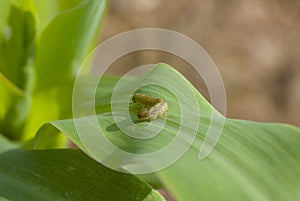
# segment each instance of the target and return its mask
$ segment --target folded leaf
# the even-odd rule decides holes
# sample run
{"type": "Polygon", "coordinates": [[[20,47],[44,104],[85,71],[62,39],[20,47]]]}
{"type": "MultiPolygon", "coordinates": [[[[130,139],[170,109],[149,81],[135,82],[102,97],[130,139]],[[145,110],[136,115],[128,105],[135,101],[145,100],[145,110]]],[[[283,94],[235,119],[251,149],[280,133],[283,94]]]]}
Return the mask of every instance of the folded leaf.
{"type": "MultiPolygon", "coordinates": [[[[116,111],[107,111],[97,114],[96,119],[90,111],[85,112],[90,116],[81,117],[77,119],[62,120],[49,123],[67,136],[80,148],[99,161],[107,165],[115,165],[115,169],[129,167],[130,162],[135,160],[135,156],[129,156],[124,152],[130,152],[136,154],[154,153],[157,151],[162,150],[175,140],[179,140],[176,146],[164,157],[160,157],[147,161],[150,167],[158,167],[170,158],[179,150],[192,140],[196,129],[196,137],[187,152],[183,151],[183,156],[168,167],[157,172],[161,181],[175,196],[178,200],[191,201],[208,200],[212,201],[223,200],[247,200],[251,201],[262,200],[299,200],[300,179],[300,130],[288,125],[260,123],[242,120],[235,120],[222,117],[201,95],[186,79],[175,70],[165,64],[159,64],[141,77],[138,77],[127,85],[123,83],[120,92],[124,92],[111,101],[112,105],[116,104],[116,111]],[[162,119],[149,122],[135,122],[136,128],[125,134],[118,125],[123,125],[122,129],[126,128],[126,125],[130,125],[130,119],[135,120],[136,116],[132,103],[124,103],[123,95],[129,100],[132,95],[129,88],[134,86],[134,82],[143,87],[134,92],[161,98],[168,102],[169,106],[165,123],[161,131],[155,136],[148,139],[137,139],[127,134],[135,134],[135,129],[146,126],[151,126],[151,123],[158,126],[162,119]],[[111,147],[103,142],[108,138],[112,144],[122,150],[123,159],[105,149],[111,147]],[[209,147],[214,147],[213,151],[203,160],[199,159],[200,148],[205,144],[209,147]],[[205,142],[209,129],[212,135],[221,130],[221,136],[217,144],[209,138],[205,142]],[[149,81],[163,83],[170,88],[149,84],[149,81]],[[178,134],[179,130],[191,138],[183,137],[178,134]],[[193,102],[194,95],[188,91],[194,92],[198,109],[193,102]],[[129,111],[131,116],[127,120],[124,115],[129,111]],[[109,155],[104,155],[106,150],[109,155]],[[195,126],[199,122],[199,127],[195,126]]],[[[42,143],[47,137],[41,128],[36,138],[35,145],[39,148],[43,148],[42,143]]],[[[150,135],[157,127],[152,127],[148,132],[140,133],[140,137],[150,135]]],[[[90,108],[89,104],[82,101],[78,106],[90,108]]],[[[145,164],[141,163],[136,169],[145,164]]]]}

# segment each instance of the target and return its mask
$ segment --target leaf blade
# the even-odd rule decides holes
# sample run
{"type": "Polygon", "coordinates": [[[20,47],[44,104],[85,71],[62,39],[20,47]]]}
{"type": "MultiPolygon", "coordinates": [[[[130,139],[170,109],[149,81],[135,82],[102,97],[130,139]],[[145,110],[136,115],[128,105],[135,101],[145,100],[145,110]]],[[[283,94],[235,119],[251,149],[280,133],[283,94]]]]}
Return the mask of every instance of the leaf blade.
{"type": "MultiPolygon", "coordinates": [[[[294,127],[280,124],[274,124],[260,123],[242,120],[225,119],[225,123],[220,140],[212,153],[204,160],[199,160],[199,149],[205,137],[207,130],[211,124],[219,125],[219,118],[213,119],[211,114],[216,110],[197,92],[197,99],[199,103],[199,109],[201,113],[200,119],[197,119],[197,114],[190,112],[190,116],[191,121],[200,121],[201,122],[196,139],[191,147],[180,160],[158,173],[159,177],[169,190],[175,195],[178,200],[187,200],[191,201],[206,200],[283,200],[300,200],[299,190],[300,184],[298,179],[300,176],[300,152],[299,148],[300,142],[300,130],[294,127]]],[[[125,136],[117,127],[109,127],[115,123],[112,117],[106,113],[98,114],[98,121],[101,126],[105,128],[104,133],[110,140],[123,149],[127,151],[153,151],[153,149],[159,149],[176,136],[176,131],[181,113],[176,101],[165,90],[152,86],[147,86],[141,90],[147,94],[157,97],[162,97],[170,103],[170,107],[168,112],[169,118],[160,136],[151,139],[148,144],[144,142],[138,142],[125,136]]],[[[183,93],[188,90],[195,90],[190,83],[189,83],[173,69],[164,65],[157,65],[155,69],[144,75],[141,84],[146,83],[147,79],[162,79],[163,76],[170,77],[174,80],[182,79],[185,84],[177,88],[183,93]]],[[[75,128],[73,120],[64,120],[51,123],[68,136],[72,136],[72,140],[77,144],[81,143],[75,128]],[[73,127],[71,131],[68,126],[73,127]]],[[[87,131],[90,127],[91,118],[82,119],[83,123],[86,119],[87,127],[87,131]]],[[[185,132],[189,133],[191,130],[188,125],[183,125],[185,132]]],[[[89,153],[87,146],[82,148],[89,153]]],[[[191,97],[183,97],[188,99],[191,97]]]]}
{"type": "MultiPolygon", "coordinates": [[[[23,150],[17,150],[4,153],[0,155],[0,194],[10,200],[28,200],[32,201],[37,200],[111,200],[144,200],[147,196],[152,195],[157,198],[161,197],[147,185],[132,175],[116,172],[102,166],[98,164],[77,150],[45,150],[41,151],[23,150]]],[[[151,199],[155,201],[160,199],[151,199]]]]}

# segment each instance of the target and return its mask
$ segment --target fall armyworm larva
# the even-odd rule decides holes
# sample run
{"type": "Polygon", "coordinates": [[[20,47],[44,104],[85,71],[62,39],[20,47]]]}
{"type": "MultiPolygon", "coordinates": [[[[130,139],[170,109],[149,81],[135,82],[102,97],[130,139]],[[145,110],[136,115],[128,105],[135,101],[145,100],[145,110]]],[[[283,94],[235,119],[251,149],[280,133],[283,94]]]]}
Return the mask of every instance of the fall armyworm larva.
{"type": "Polygon", "coordinates": [[[142,94],[137,94],[132,97],[132,101],[136,104],[138,104],[142,106],[144,108],[142,108],[138,111],[137,115],[140,121],[153,120],[157,119],[159,117],[163,117],[165,114],[168,108],[168,106],[167,102],[160,98],[156,98],[142,94]]]}

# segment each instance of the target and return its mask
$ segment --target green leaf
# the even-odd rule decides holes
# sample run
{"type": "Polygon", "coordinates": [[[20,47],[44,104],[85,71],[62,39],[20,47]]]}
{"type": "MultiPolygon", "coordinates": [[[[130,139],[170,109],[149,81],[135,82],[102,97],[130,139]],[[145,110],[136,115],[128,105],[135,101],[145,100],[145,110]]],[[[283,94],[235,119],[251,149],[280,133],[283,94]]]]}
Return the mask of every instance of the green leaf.
{"type": "Polygon", "coordinates": [[[0,98],[1,96],[0,103],[0,130],[3,134],[11,139],[18,139],[20,136],[20,130],[22,129],[27,110],[26,111],[26,106],[28,103],[28,99],[23,91],[21,90],[11,82],[2,74],[0,72],[0,98]]]}
{"type": "Polygon", "coordinates": [[[8,199],[1,196],[0,197],[0,201],[10,201],[8,199]]]}
{"type": "Polygon", "coordinates": [[[199,147],[195,146],[187,152],[183,158],[182,158],[172,166],[164,170],[160,173],[163,182],[172,190],[179,200],[197,200],[196,197],[205,200],[218,200],[222,199],[239,200],[296,200],[300,198],[299,191],[300,183],[298,179],[300,175],[299,167],[300,163],[300,154],[299,150],[300,136],[300,130],[291,126],[276,124],[266,124],[240,120],[234,120],[228,119],[225,124],[222,136],[211,155],[206,160],[201,160],[197,159],[199,147]],[[190,189],[183,185],[189,183],[196,187],[199,190],[190,189]],[[175,173],[178,177],[174,178],[175,173]]]}
{"type": "Polygon", "coordinates": [[[41,34],[38,44],[35,65],[37,76],[38,89],[43,89],[51,87],[54,85],[60,85],[75,77],[78,69],[91,48],[94,44],[94,41],[97,36],[104,15],[106,4],[106,0],[88,0],[83,2],[79,5],[58,15],[52,20],[41,34]]]}
{"type": "MultiPolygon", "coordinates": [[[[180,73],[165,64],[159,64],[150,71],[144,75],[122,85],[120,92],[124,92],[118,98],[124,96],[130,99],[133,93],[129,93],[135,82],[141,87],[134,93],[141,93],[156,97],[160,97],[168,102],[169,108],[165,125],[158,135],[146,140],[137,139],[126,135],[121,131],[113,118],[111,111],[107,111],[107,106],[103,103],[104,112],[97,114],[97,125],[93,125],[95,118],[91,116],[82,117],[74,120],[62,120],[49,123],[70,138],[77,146],[96,159],[106,164],[115,165],[124,168],[123,164],[129,163],[131,158],[117,159],[113,157],[103,162],[101,148],[105,147],[99,136],[101,134],[106,137],[116,146],[123,150],[137,154],[154,152],[164,148],[175,139],[179,139],[180,143],[170,153],[175,152],[187,143],[187,138],[177,137],[179,128],[192,139],[195,128],[197,135],[191,147],[177,162],[157,173],[162,182],[175,196],[178,200],[191,201],[208,200],[212,201],[223,200],[247,200],[251,201],[262,200],[299,200],[300,176],[300,130],[288,125],[260,123],[242,120],[235,120],[222,117],[180,73]],[[209,128],[221,129],[222,135],[214,149],[205,160],[199,160],[199,151],[202,145],[214,145],[210,138],[204,143],[209,128]],[[149,81],[163,83],[170,88],[149,84],[149,81]],[[192,101],[195,93],[199,114],[192,101]],[[186,108],[188,116],[184,116],[182,106],[186,108]],[[200,122],[199,128],[195,127],[196,122],[200,122]],[[79,132],[74,122],[81,128],[79,132]],[[99,133],[98,123],[102,128],[99,133]],[[182,125],[182,119],[187,121],[182,125]],[[224,129],[221,125],[225,121],[224,129]]],[[[122,114],[129,110],[132,120],[137,121],[133,103],[129,103],[129,107],[118,107],[119,113],[115,114],[116,120],[120,119],[129,125],[129,121],[122,114]]],[[[48,139],[41,128],[36,138],[35,144],[36,148],[43,148],[42,143],[48,139]]],[[[135,125],[143,127],[151,124],[151,122],[140,122],[135,125]]],[[[150,164],[154,167],[161,164],[153,159],[150,164]]],[[[111,101],[122,104],[123,98],[111,101]]],[[[146,136],[152,134],[150,128],[147,133],[140,133],[146,136]]],[[[160,118],[152,122],[159,126],[160,118]]],[[[92,111],[87,111],[87,115],[92,115],[92,111]]],[[[168,160],[168,156],[160,159],[168,160]]],[[[99,92],[106,89],[98,89],[99,92]]],[[[83,95],[91,96],[87,93],[83,95]]]]}
{"type": "Polygon", "coordinates": [[[3,30],[7,24],[7,19],[9,14],[10,4],[10,0],[4,0],[0,1],[0,30],[3,31],[3,30]]]}
{"type": "Polygon", "coordinates": [[[7,12],[7,21],[0,31],[0,74],[2,83],[6,82],[6,83],[10,82],[9,87],[22,92],[22,96],[11,96],[11,92],[4,90],[0,92],[5,98],[10,100],[9,104],[5,104],[1,103],[3,110],[0,120],[0,128],[3,134],[12,139],[20,139],[26,117],[29,111],[30,103],[30,97],[29,95],[33,86],[33,73],[32,58],[35,33],[35,22],[32,13],[20,7],[14,5],[8,2],[4,5],[8,11],[9,9],[9,15],[7,12]]]}
{"type": "Polygon", "coordinates": [[[21,89],[26,91],[30,89],[29,83],[32,78],[32,66],[29,62],[30,62],[30,57],[32,56],[35,33],[35,24],[33,14],[13,5],[10,8],[10,14],[8,18],[8,22],[6,27],[1,31],[0,36],[0,71],[12,82],[21,89]]]}
{"type": "Polygon", "coordinates": [[[7,139],[0,133],[0,154],[4,152],[9,150],[18,148],[18,145],[14,143],[11,142],[7,139]]]}
{"type": "MultiPolygon", "coordinates": [[[[24,130],[24,139],[31,139],[42,124],[48,121],[64,118],[71,118],[72,92],[75,77],[79,68],[85,57],[94,45],[104,16],[106,5],[106,0],[86,0],[71,9],[67,9],[74,5],[75,2],[67,1],[64,3],[59,3],[62,1],[55,1],[54,4],[60,8],[53,13],[57,13],[47,25],[38,38],[35,58],[36,84],[32,99],[32,106],[24,130]],[[64,12],[57,12],[66,9],[64,12]]],[[[40,1],[38,8],[49,5],[50,1],[46,1],[42,6],[40,1]]]]}
{"type": "Polygon", "coordinates": [[[62,12],[64,12],[77,6],[83,0],[62,0],[64,1],[58,0],[42,0],[44,1],[37,0],[33,0],[35,9],[36,9],[36,13],[38,17],[39,21],[38,31],[40,32],[44,30],[44,29],[53,19],[54,18],[62,12]]]}
{"type": "MultiPolygon", "coordinates": [[[[118,77],[108,76],[104,76],[99,82],[99,86],[101,86],[101,91],[98,92],[96,96],[96,100],[95,107],[98,113],[99,112],[106,112],[110,111],[110,100],[113,88],[119,79],[118,77]]],[[[58,130],[49,123],[44,125],[39,129],[38,133],[39,133],[37,138],[41,138],[42,140],[36,140],[40,142],[37,146],[40,148],[58,148],[65,147],[67,144],[58,131],[58,130]],[[47,140],[43,140],[44,136],[45,138],[46,136],[47,140]]],[[[98,77],[88,77],[84,78],[83,86],[81,89],[81,93],[86,94],[84,93],[89,93],[91,86],[94,82],[97,82],[98,77]]],[[[52,106],[52,110],[57,110],[58,106],[54,107],[53,105],[47,107],[48,111],[52,106]]],[[[49,90],[45,96],[45,97],[48,96],[48,99],[43,100],[46,102],[49,101],[49,90]]],[[[40,115],[36,115],[36,117],[38,117],[42,116],[42,114],[40,115]]],[[[38,101],[41,102],[43,101],[38,101]]],[[[74,140],[77,141],[79,140],[74,140]]]]}
{"type": "Polygon", "coordinates": [[[0,103],[0,122],[2,122],[7,115],[9,108],[11,108],[14,102],[14,100],[24,98],[24,92],[21,90],[7,79],[1,72],[0,74],[0,98],[1,96],[0,103]]]}
{"type": "Polygon", "coordinates": [[[100,165],[95,162],[78,150],[45,150],[41,151],[25,150],[16,150],[3,153],[0,156],[0,195],[10,200],[37,201],[46,200],[74,200],[78,201],[120,200],[128,201],[137,200],[145,201],[164,200],[157,192],[151,189],[151,187],[132,175],[117,172],[100,165]]]}

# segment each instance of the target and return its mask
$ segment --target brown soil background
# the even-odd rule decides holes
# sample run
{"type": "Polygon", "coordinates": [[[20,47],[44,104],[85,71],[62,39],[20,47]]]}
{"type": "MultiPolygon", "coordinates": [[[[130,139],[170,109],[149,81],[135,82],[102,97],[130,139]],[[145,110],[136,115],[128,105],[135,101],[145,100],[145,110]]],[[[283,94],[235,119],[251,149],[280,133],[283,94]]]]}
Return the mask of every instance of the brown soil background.
{"type": "MultiPolygon", "coordinates": [[[[201,0],[110,0],[109,7],[102,31],[101,42],[119,33],[139,28],[152,27],[169,29],[187,35],[203,47],[210,55],[219,69],[224,82],[227,95],[227,117],[269,122],[282,122],[300,126],[300,116],[299,112],[300,94],[300,1],[294,0],[285,1],[281,0],[270,1],[266,0],[230,0],[226,1],[216,0],[207,1],[201,0]]],[[[182,60],[172,55],[153,51],[143,51],[128,55],[120,59],[112,65],[107,73],[121,75],[136,66],[149,63],[166,62],[180,70],[201,92],[204,96],[209,97],[206,88],[199,76],[196,76],[192,68],[182,60]]]]}

